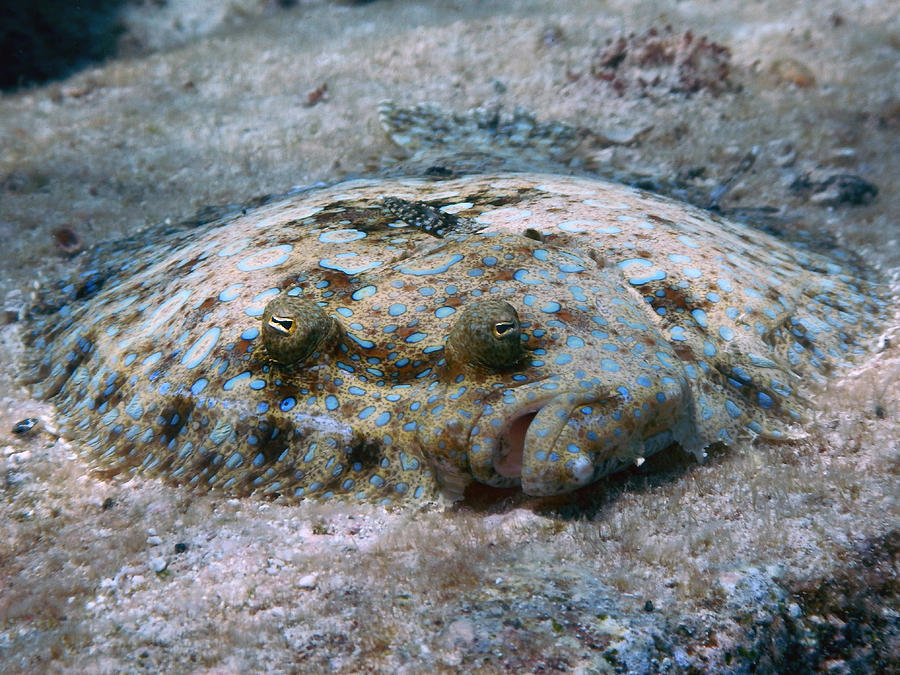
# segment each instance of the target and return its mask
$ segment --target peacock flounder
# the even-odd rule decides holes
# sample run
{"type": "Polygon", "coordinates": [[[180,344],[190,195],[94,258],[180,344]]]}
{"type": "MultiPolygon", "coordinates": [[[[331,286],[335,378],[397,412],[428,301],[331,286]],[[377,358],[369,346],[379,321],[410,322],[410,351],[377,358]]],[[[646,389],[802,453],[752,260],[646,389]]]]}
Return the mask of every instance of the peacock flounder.
{"type": "Polygon", "coordinates": [[[31,319],[31,373],[38,395],[55,400],[61,431],[101,465],[123,472],[146,471],[174,481],[241,495],[256,492],[295,498],[339,497],[372,501],[433,498],[442,487],[456,495],[472,479],[493,486],[518,486],[529,495],[550,495],[570,491],[674,444],[700,455],[714,441],[729,444],[749,434],[776,438],[796,435],[809,408],[809,391],[860,353],[883,319],[887,302],[849,267],[703,211],[614,183],[548,174],[497,173],[444,180],[410,179],[358,180],[306,191],[201,225],[97,248],[78,280],[48,295],[31,319]]]}

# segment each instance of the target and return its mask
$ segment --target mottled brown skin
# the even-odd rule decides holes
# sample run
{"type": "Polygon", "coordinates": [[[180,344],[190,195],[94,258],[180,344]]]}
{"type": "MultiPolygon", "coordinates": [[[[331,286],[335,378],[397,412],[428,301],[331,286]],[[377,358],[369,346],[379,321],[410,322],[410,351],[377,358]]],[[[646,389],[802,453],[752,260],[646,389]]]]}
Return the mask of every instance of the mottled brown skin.
{"type": "Polygon", "coordinates": [[[437,181],[411,179],[355,181],[306,192],[187,230],[145,235],[85,254],[83,268],[95,271],[47,294],[31,322],[31,377],[37,393],[55,400],[62,432],[98,464],[119,471],[145,471],[181,483],[240,495],[258,492],[298,499],[339,497],[371,501],[429,499],[443,486],[456,494],[471,480],[541,495],[570,491],[675,443],[699,455],[712,442],[732,444],[751,436],[783,437],[801,434],[809,390],[864,351],[864,342],[881,328],[887,303],[884,290],[859,279],[852,268],[789,246],[757,231],[634,189],[601,181],[539,174],[496,174],[437,181]],[[440,225],[442,238],[397,218],[395,209],[440,225]],[[454,217],[437,218],[419,203],[454,217]]]}

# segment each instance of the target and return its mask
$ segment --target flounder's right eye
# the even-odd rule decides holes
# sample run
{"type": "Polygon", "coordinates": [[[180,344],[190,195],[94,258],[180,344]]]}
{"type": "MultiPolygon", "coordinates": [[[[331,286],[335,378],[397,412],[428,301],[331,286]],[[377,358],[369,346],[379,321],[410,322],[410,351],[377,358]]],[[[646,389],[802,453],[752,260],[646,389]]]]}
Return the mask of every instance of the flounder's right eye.
{"type": "Polygon", "coordinates": [[[446,350],[448,361],[469,363],[495,369],[504,369],[513,367],[522,359],[525,349],[520,336],[521,330],[518,314],[514,307],[505,301],[497,300],[483,300],[471,304],[461,312],[447,339],[446,350]]]}
{"type": "Polygon", "coordinates": [[[302,365],[312,360],[316,355],[332,349],[336,346],[340,328],[338,322],[315,303],[305,298],[281,294],[266,305],[262,318],[262,341],[268,355],[282,366],[288,367],[302,365]]]}

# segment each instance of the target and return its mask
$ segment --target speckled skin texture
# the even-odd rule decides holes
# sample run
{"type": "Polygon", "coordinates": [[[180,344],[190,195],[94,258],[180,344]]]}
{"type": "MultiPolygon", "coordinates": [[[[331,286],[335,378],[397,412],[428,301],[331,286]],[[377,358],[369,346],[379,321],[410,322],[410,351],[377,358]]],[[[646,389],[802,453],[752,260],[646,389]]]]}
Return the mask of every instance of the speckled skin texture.
{"type": "Polygon", "coordinates": [[[698,455],[712,442],[731,444],[749,436],[783,437],[801,434],[810,391],[856,356],[880,326],[887,305],[878,288],[856,277],[851,267],[800,250],[760,232],[628,187],[596,180],[537,174],[492,174],[445,180],[360,180],[308,191],[192,228],[142,237],[89,253],[79,280],[47,294],[32,318],[30,377],[38,394],[56,401],[61,431],[101,465],[119,471],[143,470],[182,483],[246,494],[381,501],[429,499],[442,487],[456,496],[471,479],[542,496],[570,491],[676,443],[698,455]],[[383,203],[385,197],[429,204],[466,225],[439,238],[400,220],[383,203]],[[323,309],[308,325],[328,339],[307,341],[294,364],[291,350],[269,353],[261,335],[275,312],[277,332],[305,322],[303,306],[323,309]],[[520,346],[495,350],[491,339],[509,340],[510,329],[519,333],[520,346]]]}

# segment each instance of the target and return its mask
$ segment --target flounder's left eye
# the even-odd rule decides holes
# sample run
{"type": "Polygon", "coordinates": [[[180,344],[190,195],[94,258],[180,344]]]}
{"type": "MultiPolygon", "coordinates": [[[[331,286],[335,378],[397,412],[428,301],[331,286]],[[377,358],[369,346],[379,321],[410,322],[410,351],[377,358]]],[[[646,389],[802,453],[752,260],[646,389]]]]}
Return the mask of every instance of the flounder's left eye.
{"type": "Polygon", "coordinates": [[[461,312],[447,339],[446,350],[448,361],[459,363],[465,362],[490,368],[503,369],[515,366],[521,359],[525,350],[520,335],[521,330],[519,318],[516,309],[507,302],[498,300],[481,300],[470,305],[461,312]]]}
{"type": "Polygon", "coordinates": [[[317,354],[333,348],[337,344],[340,331],[338,322],[312,301],[304,298],[281,294],[266,305],[262,319],[262,340],[268,355],[283,366],[291,366],[302,365],[310,360],[317,354]]]}

